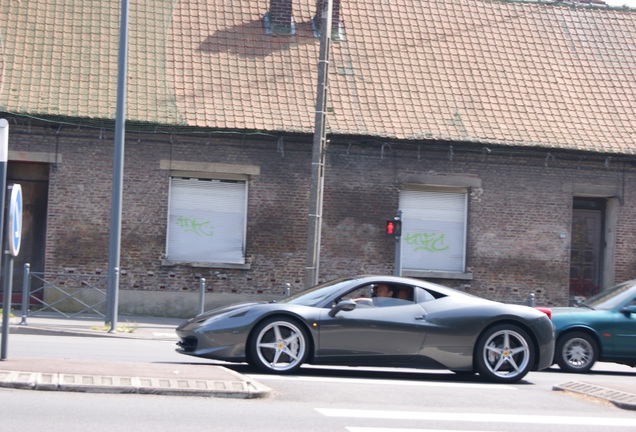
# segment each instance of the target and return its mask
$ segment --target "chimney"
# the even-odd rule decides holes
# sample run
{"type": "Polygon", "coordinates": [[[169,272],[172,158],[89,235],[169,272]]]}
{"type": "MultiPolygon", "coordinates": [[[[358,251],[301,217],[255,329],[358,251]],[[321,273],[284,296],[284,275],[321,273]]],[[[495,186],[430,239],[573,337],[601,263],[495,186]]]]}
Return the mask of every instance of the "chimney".
{"type": "Polygon", "coordinates": [[[270,26],[273,33],[282,33],[289,34],[293,33],[293,22],[292,11],[293,7],[292,0],[270,0],[269,19],[270,26]]]}

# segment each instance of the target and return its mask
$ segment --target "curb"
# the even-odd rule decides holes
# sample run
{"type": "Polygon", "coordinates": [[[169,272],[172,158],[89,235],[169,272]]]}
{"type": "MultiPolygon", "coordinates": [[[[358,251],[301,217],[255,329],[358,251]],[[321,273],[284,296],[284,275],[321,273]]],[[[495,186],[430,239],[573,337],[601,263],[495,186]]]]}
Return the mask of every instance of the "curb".
{"type": "Polygon", "coordinates": [[[553,390],[571,392],[597,398],[608,401],[620,408],[630,410],[636,410],[636,395],[629,393],[593,384],[577,381],[571,381],[562,384],[553,386],[553,390]]]}
{"type": "Polygon", "coordinates": [[[105,376],[85,374],[51,373],[0,370],[0,387],[30,390],[63,391],[97,393],[138,394],[169,395],[215,397],[250,399],[267,397],[271,390],[256,381],[241,381],[162,378],[116,376],[105,376]]]}
{"type": "Polygon", "coordinates": [[[117,332],[111,333],[107,331],[88,329],[83,330],[50,328],[38,326],[15,324],[11,324],[9,330],[11,334],[40,335],[52,335],[78,337],[96,337],[134,339],[145,339],[154,340],[177,341],[178,337],[176,334],[156,333],[151,337],[140,333],[130,332],[117,332]]]}
{"type": "MultiPolygon", "coordinates": [[[[45,359],[26,359],[13,364],[0,364],[0,388],[95,393],[124,394],[144,394],[174,396],[191,396],[246,399],[266,398],[272,392],[269,388],[234,371],[220,366],[214,366],[206,371],[187,370],[188,365],[179,364],[179,371],[170,370],[154,365],[132,363],[102,362],[96,365],[80,361],[67,360],[50,362],[45,359]]],[[[143,324],[136,332],[116,331],[111,333],[106,330],[90,328],[92,323],[75,323],[68,325],[64,323],[57,326],[36,324],[35,325],[19,324],[14,321],[10,323],[9,330],[10,334],[37,335],[51,335],[77,337],[118,338],[142,340],[177,341],[178,337],[170,325],[143,324]]]]}

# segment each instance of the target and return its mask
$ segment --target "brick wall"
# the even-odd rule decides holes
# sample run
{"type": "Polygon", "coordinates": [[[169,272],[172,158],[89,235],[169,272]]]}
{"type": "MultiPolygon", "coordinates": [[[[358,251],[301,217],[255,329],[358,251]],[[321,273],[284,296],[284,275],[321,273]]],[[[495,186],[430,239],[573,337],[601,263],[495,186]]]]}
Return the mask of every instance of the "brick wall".
{"type": "MultiPolygon", "coordinates": [[[[619,162],[604,164],[602,158],[559,155],[547,157],[547,152],[521,153],[513,149],[493,148],[491,153],[438,143],[392,144],[373,142],[361,143],[331,140],[327,159],[322,232],[321,280],[359,273],[393,273],[395,240],[384,236],[384,220],[396,214],[400,184],[430,181],[431,177],[463,176],[481,179],[481,188],[473,188],[469,204],[467,267],[473,274],[473,280],[437,280],[489,298],[507,301],[523,301],[530,291],[536,293],[538,304],[558,305],[567,303],[572,194],[567,185],[572,183],[614,187],[625,192],[618,210],[616,266],[616,282],[636,277],[634,192],[626,186],[635,180],[636,170],[631,164],[619,162]]],[[[129,134],[125,154],[120,280],[122,289],[145,291],[198,291],[198,278],[205,277],[209,291],[221,293],[282,293],[284,283],[291,283],[293,291],[302,288],[304,278],[310,177],[311,137],[302,141],[272,137],[201,138],[195,135],[129,134]],[[249,185],[247,256],[252,268],[246,270],[161,266],[165,243],[169,171],[159,167],[162,160],[251,165],[260,166],[260,174],[251,178],[249,185]]],[[[50,173],[46,252],[46,271],[105,274],[108,257],[113,147],[113,133],[81,128],[43,128],[14,126],[11,132],[10,151],[58,154],[60,162],[53,165],[50,173]]]]}

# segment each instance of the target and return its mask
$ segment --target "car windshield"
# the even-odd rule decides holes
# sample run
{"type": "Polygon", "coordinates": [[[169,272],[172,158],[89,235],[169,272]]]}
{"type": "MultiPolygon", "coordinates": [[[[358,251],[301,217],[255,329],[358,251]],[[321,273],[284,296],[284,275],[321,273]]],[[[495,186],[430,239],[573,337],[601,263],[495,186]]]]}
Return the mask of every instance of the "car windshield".
{"type": "Polygon", "coordinates": [[[624,293],[634,285],[634,281],[630,281],[618,285],[610,289],[601,292],[582,303],[582,305],[590,307],[594,309],[599,309],[606,310],[613,309],[621,305],[625,300],[623,293],[624,293]]]}
{"type": "Polygon", "coordinates": [[[279,303],[286,303],[297,304],[307,306],[316,306],[334,293],[340,290],[344,286],[350,284],[352,280],[351,278],[347,278],[343,279],[338,279],[307,289],[289,297],[279,301],[279,303]]]}

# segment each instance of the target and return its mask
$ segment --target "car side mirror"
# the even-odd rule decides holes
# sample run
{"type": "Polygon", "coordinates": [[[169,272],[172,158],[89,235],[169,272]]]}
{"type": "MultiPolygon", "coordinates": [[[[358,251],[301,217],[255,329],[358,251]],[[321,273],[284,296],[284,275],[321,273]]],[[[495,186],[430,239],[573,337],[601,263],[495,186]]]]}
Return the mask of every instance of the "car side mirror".
{"type": "Polygon", "coordinates": [[[632,305],[624,307],[620,310],[623,314],[627,315],[632,314],[636,314],[636,305],[632,305]]]}
{"type": "Polygon", "coordinates": [[[341,311],[351,311],[355,309],[357,305],[355,301],[351,300],[343,300],[338,303],[332,307],[328,314],[331,317],[335,317],[336,314],[341,311]]]}

